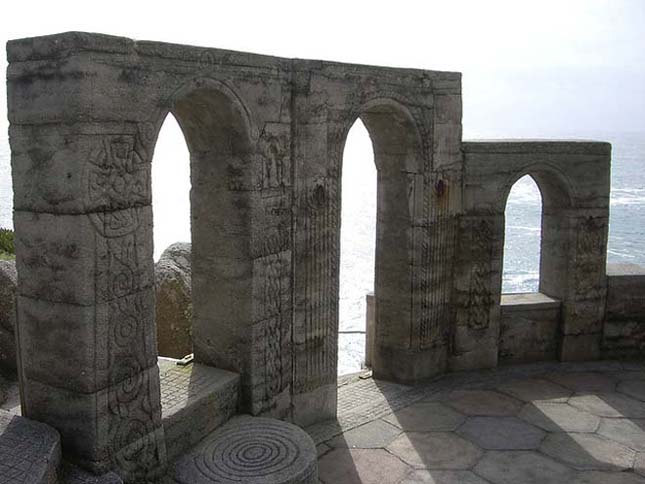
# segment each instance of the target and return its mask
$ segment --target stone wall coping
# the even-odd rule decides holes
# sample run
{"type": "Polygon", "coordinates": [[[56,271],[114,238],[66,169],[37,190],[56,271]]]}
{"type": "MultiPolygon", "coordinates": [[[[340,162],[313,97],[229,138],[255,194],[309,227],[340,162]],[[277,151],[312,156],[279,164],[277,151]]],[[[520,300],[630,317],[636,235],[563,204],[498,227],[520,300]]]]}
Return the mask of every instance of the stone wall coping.
{"type": "Polygon", "coordinates": [[[611,144],[605,141],[583,140],[561,140],[539,139],[502,139],[498,140],[472,140],[462,142],[462,150],[466,153],[502,153],[506,154],[511,153],[527,154],[538,153],[563,153],[570,154],[574,153],[607,155],[611,153],[611,144]]]}
{"type": "Polygon", "coordinates": [[[645,277],[645,267],[637,264],[629,263],[612,263],[607,265],[607,276],[611,278],[622,277],[645,277]]]}
{"type": "Polygon", "coordinates": [[[539,292],[532,293],[517,293],[501,294],[501,305],[504,311],[513,310],[521,311],[526,310],[559,308],[561,305],[561,301],[550,297],[539,292]]]}
{"type": "Polygon", "coordinates": [[[186,60],[202,63],[246,66],[253,67],[292,67],[297,70],[310,70],[340,67],[360,72],[373,72],[378,74],[403,75],[411,75],[423,79],[443,81],[461,81],[461,72],[440,71],[402,67],[390,67],[336,62],[311,59],[288,58],[207,47],[154,41],[138,40],[105,34],[73,31],[48,35],[9,40],[6,46],[8,63],[62,58],[81,51],[114,54],[136,54],[155,57],[186,60]]]}

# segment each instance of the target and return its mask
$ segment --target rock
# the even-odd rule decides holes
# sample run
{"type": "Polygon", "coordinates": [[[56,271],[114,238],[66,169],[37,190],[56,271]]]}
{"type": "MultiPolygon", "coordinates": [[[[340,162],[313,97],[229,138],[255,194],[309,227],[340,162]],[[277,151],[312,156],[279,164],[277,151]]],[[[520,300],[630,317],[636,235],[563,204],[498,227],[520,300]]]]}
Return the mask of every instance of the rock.
{"type": "Polygon", "coordinates": [[[168,247],[162,254],[155,266],[156,306],[156,315],[158,350],[160,356],[176,358],[182,358],[186,355],[192,353],[192,304],[191,281],[191,245],[187,243],[175,243],[168,247]]]}
{"type": "Polygon", "coordinates": [[[15,323],[16,317],[15,308],[17,281],[17,274],[15,261],[8,261],[0,260],[0,366],[15,371],[17,366],[15,335],[15,323]]]}

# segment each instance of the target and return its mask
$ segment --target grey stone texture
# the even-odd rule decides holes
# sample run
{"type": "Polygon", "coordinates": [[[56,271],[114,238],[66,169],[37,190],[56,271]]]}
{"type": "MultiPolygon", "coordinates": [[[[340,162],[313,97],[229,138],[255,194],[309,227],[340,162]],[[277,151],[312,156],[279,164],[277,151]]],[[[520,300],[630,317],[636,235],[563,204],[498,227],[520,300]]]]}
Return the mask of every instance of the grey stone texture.
{"type": "Polygon", "coordinates": [[[180,359],[193,352],[192,336],[191,243],[175,243],[165,249],[155,267],[156,311],[157,342],[158,352],[160,356],[180,359]]]}
{"type": "Polygon", "coordinates": [[[0,366],[11,371],[15,372],[17,368],[16,340],[15,333],[16,309],[17,273],[15,261],[4,261],[0,260],[0,366]]]}
{"type": "Polygon", "coordinates": [[[58,484],[58,470],[61,460],[61,446],[60,437],[57,431],[47,425],[37,422],[0,410],[0,484],[58,484]]]}
{"type": "MultiPolygon", "coordinates": [[[[494,368],[500,362],[594,360],[605,354],[633,357],[641,346],[643,276],[634,267],[605,274],[611,145],[588,141],[462,141],[461,74],[282,58],[76,32],[66,33],[8,42],[8,112],[15,213],[19,368],[25,416],[53,425],[59,431],[67,458],[96,473],[115,472],[127,483],[160,478],[181,437],[190,446],[197,434],[167,428],[168,373],[159,373],[158,350],[172,336],[191,334],[196,364],[239,375],[239,385],[207,404],[186,406],[209,413],[221,403],[227,416],[237,387],[241,412],[287,419],[305,427],[332,420],[316,428],[321,437],[334,433],[338,426],[363,424],[414,403],[417,394],[404,385],[420,383],[450,370],[494,368]],[[355,403],[337,382],[339,247],[342,157],[346,134],[359,117],[372,138],[378,175],[375,284],[369,357],[375,378],[384,383],[353,386],[364,415],[344,411],[355,403]],[[179,121],[191,155],[191,274],[180,302],[159,296],[152,254],[151,164],[158,131],[169,112],[179,121]],[[526,173],[535,179],[543,196],[540,294],[501,297],[505,204],[512,185],[526,173]],[[163,321],[173,310],[185,315],[179,327],[163,321]],[[193,316],[186,311],[189,286],[193,316]]],[[[461,389],[462,396],[442,403],[465,415],[514,416],[534,392],[568,399],[561,391],[613,393],[619,379],[582,369],[555,377],[531,375],[554,384],[503,389],[461,389]]],[[[620,381],[619,392],[644,401],[641,380],[620,381]]],[[[417,437],[424,447],[434,445],[428,435],[417,437]]],[[[357,451],[368,467],[374,456],[357,451]]]]}
{"type": "Polygon", "coordinates": [[[501,299],[501,312],[499,346],[499,363],[517,363],[535,361],[557,360],[557,347],[561,308],[561,302],[540,293],[530,293],[528,294],[502,294],[501,299]]]}
{"type": "MultiPolygon", "coordinates": [[[[644,453],[639,451],[645,431],[640,419],[621,417],[603,418],[566,403],[578,397],[595,397],[619,408],[626,408],[621,393],[594,393],[592,383],[611,381],[620,376],[626,381],[635,381],[643,367],[640,363],[616,362],[562,363],[544,362],[537,364],[504,366],[492,371],[460,372],[395,393],[384,383],[382,393],[388,403],[389,415],[382,416],[383,409],[375,400],[376,391],[366,392],[363,388],[368,380],[347,377],[342,379],[343,392],[361,395],[339,409],[338,420],[332,425],[317,424],[306,429],[318,443],[326,442],[320,469],[321,481],[330,483],[385,482],[414,483],[498,483],[502,484],[623,483],[645,482],[644,453]],[[517,417],[470,417],[452,430],[436,432],[434,428],[449,428],[455,425],[453,413],[443,411],[442,405],[453,396],[477,389],[503,388],[516,390],[524,405],[517,417]],[[573,397],[571,391],[539,377],[548,374],[554,378],[581,377],[585,393],[573,397]],[[382,428],[383,420],[399,424],[398,436],[392,440],[392,432],[384,432],[384,438],[364,438],[382,428]],[[353,449],[339,448],[330,453],[328,445],[352,441],[353,449]],[[401,416],[405,416],[406,425],[401,425],[401,416]],[[589,376],[592,372],[597,377],[593,381],[589,376]]],[[[478,390],[467,395],[482,395],[478,390]]],[[[594,385],[602,390],[605,385],[594,385]]]]}
{"type": "Polygon", "coordinates": [[[642,294],[645,286],[645,268],[634,264],[607,264],[607,305],[602,344],[602,353],[605,358],[641,358],[645,352],[645,299],[642,294]]]}
{"type": "Polygon", "coordinates": [[[239,391],[239,374],[196,364],[178,366],[174,361],[160,360],[160,384],[163,428],[168,458],[173,459],[187,451],[232,417],[237,411],[239,391]]]}
{"type": "Polygon", "coordinates": [[[174,467],[174,480],[181,484],[208,484],[213,483],[230,484],[243,482],[250,484],[318,484],[318,468],[316,447],[311,439],[304,431],[292,424],[272,419],[257,417],[243,416],[234,418],[208,437],[197,447],[178,460],[174,467]]]}

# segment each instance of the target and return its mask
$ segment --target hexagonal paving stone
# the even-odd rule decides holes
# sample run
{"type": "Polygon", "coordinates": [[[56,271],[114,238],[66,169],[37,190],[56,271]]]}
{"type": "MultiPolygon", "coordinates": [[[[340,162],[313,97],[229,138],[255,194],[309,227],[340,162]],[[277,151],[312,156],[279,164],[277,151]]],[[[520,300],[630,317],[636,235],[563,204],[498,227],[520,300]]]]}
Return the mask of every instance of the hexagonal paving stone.
{"type": "Polygon", "coordinates": [[[580,470],[623,470],[631,468],[635,455],[634,451],[618,443],[594,434],[576,434],[554,433],[548,435],[540,447],[540,451],[569,464],[573,467],[580,470]]]}
{"type": "Polygon", "coordinates": [[[516,399],[494,391],[480,390],[458,390],[451,393],[446,403],[463,414],[475,416],[510,416],[515,415],[520,411],[522,404],[516,399]]]}
{"type": "Polygon", "coordinates": [[[579,409],[600,417],[605,417],[618,418],[622,417],[633,418],[645,418],[645,403],[620,393],[609,393],[605,394],[599,393],[598,394],[580,395],[569,398],[569,404],[579,409]]]}
{"type": "Polygon", "coordinates": [[[543,377],[555,383],[570,389],[577,393],[609,393],[613,392],[616,386],[616,380],[604,374],[589,372],[572,372],[568,373],[551,373],[543,377]]]}
{"type": "Polygon", "coordinates": [[[561,402],[566,402],[569,397],[573,394],[572,390],[566,388],[544,379],[533,378],[531,379],[515,380],[499,386],[499,390],[525,402],[540,401],[561,402]]]}
{"type": "Polygon", "coordinates": [[[389,451],[407,463],[417,468],[436,469],[468,469],[473,466],[482,455],[482,451],[470,442],[452,433],[438,432],[419,433],[415,432],[409,432],[400,436],[387,447],[389,451]]]}
{"type": "Polygon", "coordinates": [[[641,380],[631,380],[629,381],[623,381],[618,385],[617,390],[618,391],[641,401],[645,402],[645,381],[641,380]]]}
{"type": "Polygon", "coordinates": [[[583,472],[579,472],[571,484],[645,484],[645,480],[637,475],[629,472],[614,472],[592,471],[585,471],[583,472]]]}
{"type": "Polygon", "coordinates": [[[459,429],[458,433],[468,439],[485,449],[492,450],[529,450],[538,448],[545,435],[545,432],[515,417],[474,417],[468,419],[466,423],[459,429]]]}
{"type": "Polygon", "coordinates": [[[412,405],[383,418],[388,422],[406,431],[451,431],[455,429],[465,421],[465,416],[441,403],[435,402],[420,402],[412,405]]]}
{"type": "Polygon", "coordinates": [[[469,471],[453,471],[431,470],[414,470],[399,484],[488,484],[486,481],[469,471]]]}
{"type": "Polygon", "coordinates": [[[636,451],[645,452],[645,419],[611,419],[603,418],[597,433],[622,444],[636,451]]]}
{"type": "Polygon", "coordinates": [[[400,429],[388,423],[381,420],[376,420],[348,431],[326,442],[330,447],[337,448],[362,448],[366,449],[373,448],[384,448],[401,433],[400,429]]]}
{"type": "Polygon", "coordinates": [[[494,484],[560,484],[569,482],[574,473],[570,468],[536,452],[528,451],[491,451],[486,454],[473,470],[477,474],[494,484]]]}
{"type": "Polygon", "coordinates": [[[595,432],[600,422],[599,418],[586,412],[572,407],[565,403],[552,403],[543,401],[526,404],[520,413],[518,417],[549,432],[595,432]]]}
{"type": "Polygon", "coordinates": [[[373,484],[397,484],[409,471],[409,467],[394,456],[382,449],[335,449],[319,459],[319,479],[325,484],[354,484],[358,483],[373,484]]]}
{"type": "Polygon", "coordinates": [[[645,453],[642,453],[638,454],[635,460],[634,467],[635,472],[643,476],[645,476],[645,453]]]}

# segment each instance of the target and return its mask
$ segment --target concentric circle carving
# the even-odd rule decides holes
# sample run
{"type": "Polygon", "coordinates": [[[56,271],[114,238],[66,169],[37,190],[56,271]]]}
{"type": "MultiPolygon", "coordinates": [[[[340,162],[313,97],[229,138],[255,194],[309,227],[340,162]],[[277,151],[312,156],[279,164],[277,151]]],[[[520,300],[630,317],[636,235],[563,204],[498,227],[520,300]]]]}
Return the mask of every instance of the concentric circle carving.
{"type": "MultiPolygon", "coordinates": [[[[317,483],[317,466],[315,446],[307,434],[297,427],[282,421],[264,418],[240,417],[231,421],[204,443],[192,457],[191,469],[192,479],[198,482],[237,483],[317,483]]],[[[180,482],[185,482],[179,475],[180,482]]]]}

